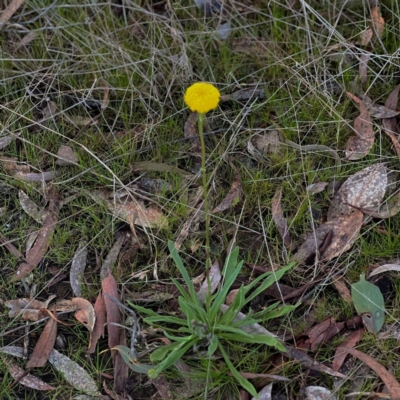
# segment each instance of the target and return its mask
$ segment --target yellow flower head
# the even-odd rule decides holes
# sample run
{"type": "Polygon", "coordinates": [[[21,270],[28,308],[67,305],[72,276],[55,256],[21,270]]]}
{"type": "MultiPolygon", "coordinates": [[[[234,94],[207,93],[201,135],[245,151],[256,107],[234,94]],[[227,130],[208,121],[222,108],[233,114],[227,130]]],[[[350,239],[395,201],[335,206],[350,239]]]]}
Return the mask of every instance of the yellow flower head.
{"type": "Polygon", "coordinates": [[[209,83],[202,82],[198,82],[190,86],[186,91],[184,98],[185,102],[192,112],[197,112],[201,114],[204,114],[214,109],[218,106],[220,99],[220,93],[216,87],[209,83]]]}

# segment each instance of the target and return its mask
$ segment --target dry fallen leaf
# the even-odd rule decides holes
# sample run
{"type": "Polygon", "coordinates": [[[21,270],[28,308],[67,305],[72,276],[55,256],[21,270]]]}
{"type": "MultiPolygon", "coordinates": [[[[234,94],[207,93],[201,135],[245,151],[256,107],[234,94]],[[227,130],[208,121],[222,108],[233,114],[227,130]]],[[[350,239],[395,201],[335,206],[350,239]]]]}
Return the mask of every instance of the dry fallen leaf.
{"type": "Polygon", "coordinates": [[[114,323],[119,324],[121,323],[121,318],[119,308],[115,302],[110,299],[111,296],[119,301],[119,296],[117,286],[114,276],[110,274],[102,280],[102,287],[107,314],[107,319],[108,341],[109,348],[111,349],[119,345],[120,333],[120,327],[113,325],[114,323]]]}
{"type": "Polygon", "coordinates": [[[258,392],[258,394],[257,399],[254,397],[253,396],[251,400],[272,400],[272,389],[273,383],[270,383],[258,392]]]}
{"type": "Polygon", "coordinates": [[[201,303],[204,303],[205,300],[207,295],[209,294],[211,295],[217,288],[219,284],[222,277],[218,261],[214,262],[210,269],[208,278],[206,277],[204,281],[197,294],[198,297],[201,303]]]}
{"type": "Polygon", "coordinates": [[[309,386],[305,388],[305,396],[304,400],[337,400],[337,397],[333,395],[333,393],[327,389],[323,387],[315,386],[309,386]]]}
{"type": "Polygon", "coordinates": [[[75,318],[81,323],[92,333],[95,323],[95,314],[94,309],[91,303],[87,300],[83,298],[77,297],[71,299],[72,304],[73,304],[78,308],[74,315],[75,318]]]}
{"type": "Polygon", "coordinates": [[[385,264],[376,268],[369,274],[369,278],[373,276],[377,275],[384,272],[392,271],[396,271],[400,272],[400,265],[396,264],[385,264]]]}
{"type": "Polygon", "coordinates": [[[344,349],[350,354],[357,358],[363,362],[375,372],[385,384],[391,396],[391,400],[400,400],[400,385],[396,378],[385,368],[381,364],[371,357],[364,353],[358,350],[348,347],[344,349]]]}
{"type": "Polygon", "coordinates": [[[374,164],[364,169],[349,177],[343,184],[339,190],[339,195],[342,202],[360,209],[368,209],[377,210],[381,204],[386,190],[388,181],[387,174],[387,167],[383,164],[374,164]]]}
{"type": "Polygon", "coordinates": [[[399,115],[400,112],[392,109],[383,105],[377,104],[372,101],[372,99],[367,96],[363,94],[360,94],[359,97],[363,102],[367,109],[369,114],[372,118],[378,118],[385,119],[392,118],[398,115],[399,115]]]}
{"type": "Polygon", "coordinates": [[[271,204],[271,210],[272,218],[284,243],[287,248],[290,248],[291,244],[291,240],[290,235],[288,229],[287,221],[283,214],[282,206],[281,205],[282,189],[278,189],[273,198],[271,204]]]}
{"type": "Polygon", "coordinates": [[[124,200],[117,198],[110,200],[108,195],[98,191],[91,194],[91,196],[95,201],[106,204],[108,208],[114,216],[128,223],[131,227],[132,231],[135,231],[134,225],[150,228],[155,228],[166,229],[168,226],[168,219],[154,204],[147,207],[144,204],[142,200],[133,199],[129,196],[124,199],[124,200]]]}
{"type": "Polygon", "coordinates": [[[360,36],[361,40],[360,44],[363,46],[367,46],[371,40],[373,36],[374,33],[372,29],[370,28],[367,29],[361,32],[360,36]]]}
{"type": "Polygon", "coordinates": [[[8,135],[0,138],[0,149],[2,149],[6,147],[14,141],[16,137],[16,135],[8,135]]]}
{"type": "Polygon", "coordinates": [[[385,27],[385,23],[384,19],[381,15],[380,8],[379,6],[375,6],[371,8],[372,26],[373,29],[377,37],[381,38],[384,32],[385,27]]]}
{"type": "Polygon", "coordinates": [[[369,59],[369,55],[367,54],[363,54],[360,56],[359,67],[359,72],[361,83],[363,84],[367,82],[368,63],[369,59]]]}
{"type": "Polygon", "coordinates": [[[19,265],[18,269],[14,275],[14,279],[20,279],[26,277],[41,261],[48,250],[52,236],[56,228],[58,219],[58,213],[61,207],[60,199],[57,195],[53,195],[47,210],[47,215],[43,223],[43,225],[33,246],[28,253],[26,257],[26,261],[19,265]]]}
{"type": "Polygon", "coordinates": [[[185,138],[191,138],[190,140],[192,145],[191,149],[195,156],[196,161],[199,162],[201,161],[201,145],[196,126],[198,119],[198,114],[197,112],[195,113],[191,113],[186,121],[184,125],[184,134],[185,138]]]}
{"type": "Polygon", "coordinates": [[[98,391],[96,382],[92,379],[88,372],[75,362],[66,356],[53,349],[51,353],[49,358],[49,362],[53,365],[56,370],[62,373],[67,381],[75,388],[80,391],[84,392],[90,395],[97,396],[101,397],[101,393],[98,391]]]}
{"type": "Polygon", "coordinates": [[[297,361],[298,363],[307,368],[325,373],[332,376],[342,378],[346,378],[346,376],[338,372],[323,364],[318,363],[318,362],[304,352],[296,348],[288,346],[285,346],[286,350],[285,356],[287,356],[297,361]]]}
{"type": "MultiPolygon", "coordinates": [[[[26,365],[26,369],[43,367],[46,363],[54,346],[56,340],[57,334],[57,321],[51,317],[46,323],[44,328],[40,336],[38,341],[35,346],[28,362],[26,365]]],[[[56,310],[54,310],[54,317],[57,318],[56,310]]]]}
{"type": "Polygon", "coordinates": [[[1,25],[7,22],[22,5],[24,2],[24,0],[12,0],[10,4],[7,7],[2,13],[0,17],[0,23],[1,25]]]}
{"type": "Polygon", "coordinates": [[[23,385],[32,389],[43,391],[53,390],[56,388],[49,385],[40,379],[28,373],[23,369],[17,365],[8,360],[4,359],[3,358],[3,362],[6,366],[11,376],[19,383],[23,385]]]}
{"type": "Polygon", "coordinates": [[[340,216],[326,222],[308,235],[303,243],[292,257],[291,261],[302,263],[309,259],[312,255],[316,254],[320,260],[327,261],[339,256],[344,252],[350,249],[354,243],[358,238],[363,221],[363,213],[357,209],[353,209],[349,214],[340,216]]]}
{"type": "Polygon", "coordinates": [[[44,302],[38,300],[26,298],[5,301],[4,305],[10,308],[9,314],[8,314],[10,318],[15,318],[20,315],[22,320],[35,322],[47,315],[47,313],[42,309],[47,309],[50,303],[57,295],[52,295],[44,302]]]}
{"type": "MultiPolygon", "coordinates": [[[[398,157],[400,157],[400,132],[397,123],[396,118],[392,118],[388,119],[383,119],[382,124],[383,122],[384,131],[391,139],[395,148],[398,157]]],[[[385,106],[395,111],[397,107],[398,97],[400,89],[400,85],[398,85],[390,94],[385,102],[385,106]]]]}
{"type": "Polygon", "coordinates": [[[338,372],[348,355],[347,348],[354,348],[358,342],[362,339],[363,335],[364,335],[365,329],[358,329],[358,330],[351,332],[347,339],[338,346],[335,353],[334,359],[332,363],[332,369],[338,372]]]}
{"type": "Polygon", "coordinates": [[[39,209],[36,204],[32,201],[26,193],[21,190],[19,192],[19,201],[22,208],[25,212],[37,222],[39,223],[43,223],[47,215],[47,212],[41,211],[39,209]]]}
{"type": "Polygon", "coordinates": [[[255,146],[258,151],[262,154],[266,155],[271,154],[277,154],[282,143],[282,138],[280,134],[277,130],[269,131],[262,135],[255,135],[255,146]]]}
{"type": "MultiPolygon", "coordinates": [[[[355,119],[354,124],[354,128],[355,136],[350,137],[346,145],[346,158],[350,160],[358,160],[368,155],[373,146],[375,138],[375,134],[372,126],[372,122],[369,114],[367,109],[362,101],[358,99],[359,101],[358,103],[360,107],[360,115],[355,119]]],[[[354,100],[354,96],[349,93],[350,97],[354,100]]]]}
{"type": "Polygon", "coordinates": [[[352,303],[352,299],[351,294],[344,281],[343,278],[336,278],[333,280],[333,284],[339,293],[343,300],[350,304],[352,303]]]}
{"type": "Polygon", "coordinates": [[[57,165],[64,166],[78,163],[78,158],[71,147],[66,145],[61,145],[58,151],[57,156],[59,157],[56,162],[57,165]]]}
{"type": "Polygon", "coordinates": [[[70,284],[74,294],[77,298],[81,296],[81,283],[83,280],[83,274],[86,267],[88,251],[87,244],[85,241],[81,241],[76,251],[71,264],[70,275],[70,284]]]}
{"type": "Polygon", "coordinates": [[[106,320],[106,311],[105,304],[101,290],[95,302],[94,308],[95,316],[95,324],[92,332],[91,333],[90,342],[88,352],[89,354],[94,353],[98,341],[100,337],[104,337],[105,326],[106,320]]]}

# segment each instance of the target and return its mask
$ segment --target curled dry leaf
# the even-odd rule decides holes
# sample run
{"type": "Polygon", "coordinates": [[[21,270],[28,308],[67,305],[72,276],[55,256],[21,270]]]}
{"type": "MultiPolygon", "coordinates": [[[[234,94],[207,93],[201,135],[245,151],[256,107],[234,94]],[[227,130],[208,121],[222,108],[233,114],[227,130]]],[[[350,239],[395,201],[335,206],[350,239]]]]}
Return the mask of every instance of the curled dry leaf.
{"type": "Polygon", "coordinates": [[[56,162],[57,165],[64,166],[71,164],[75,164],[78,163],[78,158],[71,147],[66,145],[61,145],[58,151],[57,156],[59,157],[56,162]]]}
{"type": "Polygon", "coordinates": [[[218,286],[222,277],[218,261],[214,262],[210,269],[208,278],[206,277],[202,285],[197,294],[200,301],[200,302],[204,303],[207,294],[211,294],[214,293],[218,286]]]}
{"type": "Polygon", "coordinates": [[[315,194],[322,192],[323,192],[328,185],[328,182],[317,182],[306,187],[307,192],[312,195],[315,194]]]}
{"type": "MultiPolygon", "coordinates": [[[[375,134],[372,126],[372,122],[369,114],[367,109],[362,101],[358,98],[360,109],[360,116],[357,117],[354,122],[354,128],[355,136],[350,137],[346,145],[346,158],[350,160],[358,160],[368,155],[373,146],[375,138],[375,134]]],[[[355,95],[351,95],[352,99],[354,100],[355,95]]]]}
{"type": "Polygon", "coordinates": [[[272,218],[285,245],[288,249],[291,245],[291,240],[290,235],[288,230],[287,221],[283,214],[282,206],[281,205],[282,189],[278,189],[273,198],[271,204],[271,208],[272,218]]]}
{"type": "Polygon", "coordinates": [[[0,138],[0,149],[2,149],[6,147],[14,141],[16,136],[12,135],[8,135],[0,138]]]}
{"type": "Polygon", "coordinates": [[[382,202],[387,186],[388,179],[387,174],[387,167],[383,164],[374,164],[362,170],[351,176],[344,182],[339,191],[339,195],[342,202],[360,209],[378,209],[382,202]]]}
{"type": "Polygon", "coordinates": [[[113,267],[117,259],[122,247],[124,244],[128,236],[128,232],[126,232],[119,234],[113,246],[109,252],[101,267],[100,273],[100,277],[102,281],[112,273],[113,267]]]}
{"type": "Polygon", "coordinates": [[[53,390],[56,388],[49,385],[40,379],[28,373],[23,369],[17,365],[8,360],[2,359],[7,368],[11,376],[19,383],[23,385],[32,389],[43,391],[53,390]]]}
{"type": "Polygon", "coordinates": [[[95,314],[94,309],[91,303],[87,300],[83,298],[78,297],[71,299],[72,304],[78,307],[78,309],[73,316],[81,323],[92,333],[95,323],[95,314]]]}
{"type": "Polygon", "coordinates": [[[78,390],[93,396],[97,396],[101,397],[101,393],[98,391],[96,383],[91,377],[88,372],[75,362],[66,356],[53,349],[51,353],[49,358],[49,362],[53,365],[55,369],[63,374],[65,378],[72,386],[78,390]]]}
{"type": "Polygon", "coordinates": [[[10,308],[9,314],[8,314],[10,318],[15,318],[20,315],[22,320],[35,322],[41,319],[48,314],[42,310],[47,309],[50,303],[57,295],[52,295],[44,302],[38,300],[25,298],[12,300],[9,300],[4,303],[6,307],[10,308]]]}
{"type": "Polygon", "coordinates": [[[371,277],[379,274],[385,272],[392,271],[396,271],[400,272],[400,265],[396,264],[385,264],[383,265],[378,267],[373,270],[369,275],[369,277],[371,277]]]}
{"type": "Polygon", "coordinates": [[[81,241],[75,254],[72,261],[70,273],[70,282],[72,290],[76,297],[81,297],[81,283],[83,280],[83,274],[86,267],[88,251],[87,244],[85,241],[81,241]]]}
{"type": "Polygon", "coordinates": [[[254,397],[253,396],[252,400],[272,400],[272,388],[273,384],[271,383],[270,383],[258,392],[258,394],[257,399],[254,397]]]}

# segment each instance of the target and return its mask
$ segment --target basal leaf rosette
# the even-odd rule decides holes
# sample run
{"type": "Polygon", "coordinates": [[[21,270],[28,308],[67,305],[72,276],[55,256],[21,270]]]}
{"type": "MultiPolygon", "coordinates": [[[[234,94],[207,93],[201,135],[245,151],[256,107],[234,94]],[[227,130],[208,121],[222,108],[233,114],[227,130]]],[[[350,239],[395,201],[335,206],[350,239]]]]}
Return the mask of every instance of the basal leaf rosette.
{"type": "Polygon", "coordinates": [[[197,112],[201,114],[205,114],[210,111],[215,109],[218,105],[220,100],[220,93],[216,87],[209,83],[203,82],[197,82],[190,86],[186,91],[184,98],[185,103],[189,107],[192,112],[197,112]]]}

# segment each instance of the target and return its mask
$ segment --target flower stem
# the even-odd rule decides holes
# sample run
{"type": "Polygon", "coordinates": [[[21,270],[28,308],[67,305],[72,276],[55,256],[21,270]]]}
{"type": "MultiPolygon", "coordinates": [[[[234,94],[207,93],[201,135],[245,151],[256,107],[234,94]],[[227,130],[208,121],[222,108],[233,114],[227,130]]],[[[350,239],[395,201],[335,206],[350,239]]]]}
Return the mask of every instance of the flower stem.
{"type": "Polygon", "coordinates": [[[206,169],[206,151],[204,138],[203,131],[204,122],[205,118],[205,114],[199,112],[198,117],[198,128],[201,145],[201,171],[203,191],[204,201],[204,205],[206,228],[205,226],[206,234],[206,270],[208,276],[208,272],[210,264],[210,217],[208,203],[208,197],[206,169]]]}

